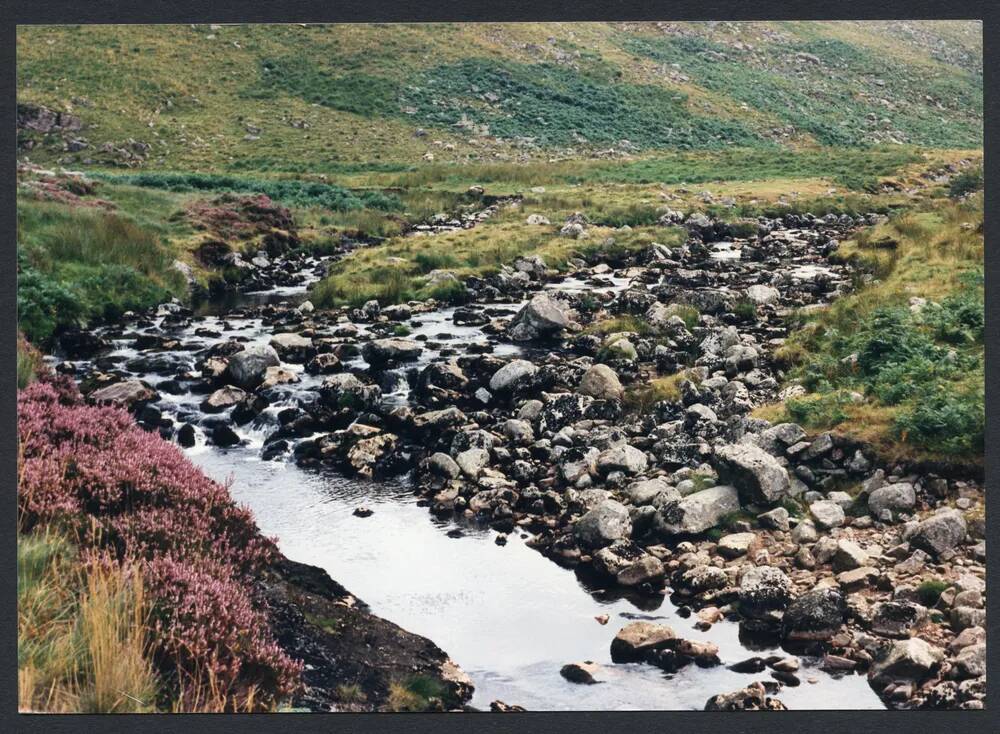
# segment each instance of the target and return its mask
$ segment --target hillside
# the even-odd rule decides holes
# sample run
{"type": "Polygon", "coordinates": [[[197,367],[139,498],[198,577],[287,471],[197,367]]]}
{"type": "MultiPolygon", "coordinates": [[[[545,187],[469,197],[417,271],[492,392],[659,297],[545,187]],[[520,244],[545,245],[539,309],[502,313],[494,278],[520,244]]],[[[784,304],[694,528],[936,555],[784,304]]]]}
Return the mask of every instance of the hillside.
{"type": "Polygon", "coordinates": [[[307,172],[397,171],[421,162],[508,161],[634,155],[647,151],[832,146],[863,147],[881,143],[954,148],[982,146],[982,36],[978,22],[673,23],[189,26],[77,26],[20,28],[17,35],[20,154],[37,163],[205,170],[275,170],[307,172]],[[64,114],[61,120],[37,119],[36,105],[64,114]]]}

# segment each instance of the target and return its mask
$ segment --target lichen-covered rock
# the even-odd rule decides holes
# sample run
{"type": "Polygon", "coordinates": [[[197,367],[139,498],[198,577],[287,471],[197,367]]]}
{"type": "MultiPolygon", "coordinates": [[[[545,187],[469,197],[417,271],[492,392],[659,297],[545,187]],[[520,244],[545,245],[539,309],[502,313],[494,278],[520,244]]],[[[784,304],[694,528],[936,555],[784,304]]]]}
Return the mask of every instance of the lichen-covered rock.
{"type": "Polygon", "coordinates": [[[964,516],[959,510],[949,508],[940,511],[920,522],[910,540],[912,546],[937,556],[955,547],[964,540],[967,530],[967,525],[964,516]]]}
{"type": "Polygon", "coordinates": [[[581,545],[590,549],[602,548],[618,540],[628,538],[633,530],[628,510],[625,506],[615,500],[604,500],[591,510],[584,514],[576,523],[574,527],[575,536],[581,545]]]}
{"type": "Polygon", "coordinates": [[[847,611],[845,599],[839,590],[832,588],[816,588],[793,599],[785,610],[782,619],[783,634],[786,639],[796,641],[829,640],[838,632],[844,621],[847,611]]]}
{"type": "Polygon", "coordinates": [[[716,448],[715,456],[718,470],[723,481],[728,481],[736,487],[744,501],[752,503],[774,503],[787,495],[790,485],[787,471],[773,456],[757,446],[750,444],[731,444],[716,448]]]}
{"type": "Polygon", "coordinates": [[[698,534],[716,526],[725,515],[738,511],[740,507],[737,489],[728,485],[721,485],[693,493],[675,502],[664,505],[654,518],[654,526],[661,535],[670,536],[681,534],[698,534]]]}
{"type": "Polygon", "coordinates": [[[776,711],[787,710],[783,703],[777,699],[769,696],[763,684],[759,682],[754,682],[745,688],[728,693],[718,694],[710,698],[705,705],[705,711],[758,711],[769,710],[776,711]]]}

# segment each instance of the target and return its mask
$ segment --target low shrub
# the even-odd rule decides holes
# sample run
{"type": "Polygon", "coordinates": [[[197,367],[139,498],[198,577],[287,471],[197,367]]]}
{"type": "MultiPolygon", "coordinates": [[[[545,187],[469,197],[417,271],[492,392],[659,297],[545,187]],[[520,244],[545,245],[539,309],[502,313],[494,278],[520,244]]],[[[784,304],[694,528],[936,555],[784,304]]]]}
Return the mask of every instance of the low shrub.
{"type": "Polygon", "coordinates": [[[222,174],[149,172],[145,173],[118,175],[112,174],[94,174],[96,178],[148,188],[156,188],[179,192],[204,191],[220,191],[263,194],[284,204],[305,207],[318,207],[338,211],[368,208],[383,211],[400,211],[403,207],[397,196],[376,191],[355,192],[337,185],[298,179],[266,179],[222,174]]]}
{"type": "Polygon", "coordinates": [[[275,645],[263,614],[255,610],[253,579],[275,554],[273,542],[261,536],[248,510],[234,505],[225,487],[207,478],[173,445],[137,427],[126,412],[116,408],[87,406],[68,377],[51,377],[32,383],[18,395],[19,480],[18,485],[18,522],[25,532],[44,526],[62,527],[84,546],[109,550],[118,561],[139,564],[146,580],[156,622],[153,655],[163,679],[182,709],[212,701],[221,709],[269,708],[297,687],[300,668],[275,645]]]}
{"type": "Polygon", "coordinates": [[[982,167],[976,167],[961,172],[953,177],[950,182],[948,191],[949,197],[956,199],[983,189],[984,185],[983,171],[982,167]]]}

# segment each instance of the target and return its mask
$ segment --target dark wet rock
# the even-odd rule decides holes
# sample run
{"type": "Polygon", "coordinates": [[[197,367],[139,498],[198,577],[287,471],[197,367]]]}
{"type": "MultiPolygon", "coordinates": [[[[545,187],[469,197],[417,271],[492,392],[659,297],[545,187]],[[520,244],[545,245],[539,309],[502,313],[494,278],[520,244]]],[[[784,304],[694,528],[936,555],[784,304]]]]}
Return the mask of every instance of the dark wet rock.
{"type": "Polygon", "coordinates": [[[395,338],[388,338],[366,342],[361,348],[362,355],[366,362],[375,366],[382,366],[414,359],[423,351],[423,346],[418,342],[409,339],[395,338]]]}
{"type": "Polygon", "coordinates": [[[80,330],[70,330],[59,335],[58,339],[59,347],[68,359],[84,359],[91,358],[101,352],[111,348],[108,341],[92,332],[80,330]]]}
{"type": "Polygon", "coordinates": [[[600,667],[594,663],[588,661],[580,663],[571,663],[563,666],[560,670],[560,675],[567,680],[573,683],[590,685],[599,682],[593,677],[599,673],[600,667]]]}
{"type": "Polygon", "coordinates": [[[751,674],[759,673],[763,671],[767,668],[767,663],[765,659],[758,657],[753,657],[728,666],[728,669],[738,673],[751,674]]]}
{"type": "Polygon", "coordinates": [[[178,430],[176,434],[177,441],[179,445],[185,448],[190,448],[194,446],[196,442],[196,433],[193,425],[189,423],[185,423],[178,430]]]}
{"type": "Polygon", "coordinates": [[[304,662],[303,687],[293,698],[292,704],[317,711],[328,711],[352,703],[341,700],[339,691],[351,686],[358,686],[364,694],[363,710],[387,710],[392,684],[418,675],[433,680],[442,693],[442,703],[447,709],[460,706],[471,698],[473,687],[470,680],[446,654],[431,641],[407,631],[370,613],[367,606],[334,581],[321,569],[281,558],[269,568],[262,581],[262,590],[267,602],[272,627],[279,645],[293,658],[304,662]]]}
{"type": "Polygon", "coordinates": [[[831,588],[817,588],[795,598],[785,609],[782,620],[784,638],[791,641],[829,640],[839,631],[846,617],[847,607],[843,596],[839,590],[831,588]]]}
{"type": "Polygon", "coordinates": [[[209,434],[211,443],[222,448],[235,446],[241,443],[239,435],[231,428],[223,423],[214,426],[209,434]]]}
{"type": "Polygon", "coordinates": [[[642,660],[648,651],[665,648],[674,641],[676,636],[672,628],[666,625],[645,621],[634,621],[621,628],[612,641],[610,650],[612,660],[617,663],[632,662],[642,660]]]}

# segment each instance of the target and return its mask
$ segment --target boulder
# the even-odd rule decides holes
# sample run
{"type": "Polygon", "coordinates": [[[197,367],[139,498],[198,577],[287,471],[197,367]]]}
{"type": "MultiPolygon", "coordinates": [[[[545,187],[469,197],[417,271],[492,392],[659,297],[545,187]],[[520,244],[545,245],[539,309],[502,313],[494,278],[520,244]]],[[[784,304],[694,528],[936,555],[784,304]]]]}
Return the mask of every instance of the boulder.
{"type": "Polygon", "coordinates": [[[967,530],[966,520],[959,510],[949,508],[940,511],[920,522],[910,540],[912,546],[937,556],[955,547],[964,540],[967,530]]]}
{"type": "Polygon", "coordinates": [[[518,383],[535,375],[537,368],[534,364],[526,360],[516,359],[507,363],[493,374],[489,383],[490,390],[495,393],[501,393],[511,391],[518,383]]]}
{"type": "Polygon", "coordinates": [[[145,382],[137,379],[129,379],[106,386],[90,393],[88,399],[92,402],[98,404],[107,404],[119,406],[129,409],[136,408],[144,404],[157,400],[159,396],[157,392],[145,382]]]}
{"type": "Polygon", "coordinates": [[[650,554],[646,554],[621,569],[616,575],[616,581],[623,586],[638,586],[644,584],[657,584],[664,578],[665,570],[662,561],[650,554]]]}
{"type": "Polygon", "coordinates": [[[223,377],[232,384],[244,390],[253,390],[263,381],[268,367],[280,365],[280,359],[278,354],[272,346],[263,344],[257,344],[245,348],[230,357],[223,377]]]}
{"type": "Polygon", "coordinates": [[[788,494],[790,486],[787,470],[773,456],[757,446],[750,444],[730,444],[716,448],[715,456],[718,470],[722,480],[731,482],[738,490],[742,499],[749,503],[763,503],[768,504],[778,501],[788,494]]]}
{"type": "Polygon", "coordinates": [[[868,499],[868,507],[871,514],[877,518],[881,518],[884,511],[889,511],[894,515],[899,512],[910,512],[916,505],[916,494],[912,484],[900,482],[883,486],[871,492],[868,499]]]}
{"type": "Polygon", "coordinates": [[[899,638],[909,638],[913,630],[922,624],[927,620],[927,611],[925,607],[914,603],[902,601],[886,601],[876,603],[872,609],[870,627],[873,633],[884,637],[899,638]]]}
{"type": "Polygon", "coordinates": [[[362,355],[366,362],[375,366],[381,366],[414,359],[422,352],[423,348],[420,343],[409,339],[395,338],[387,338],[366,342],[361,348],[362,355]]]}
{"type": "Polygon", "coordinates": [[[868,565],[870,559],[868,555],[862,548],[852,541],[843,538],[837,541],[837,548],[833,558],[832,564],[834,572],[848,571],[868,565]]]}
{"type": "Polygon", "coordinates": [[[381,389],[376,385],[365,384],[352,373],[338,373],[325,378],[321,386],[320,394],[324,402],[339,409],[347,409],[358,411],[365,409],[374,410],[379,407],[382,397],[381,389]]]}
{"type": "Polygon", "coordinates": [[[827,500],[820,500],[811,504],[809,508],[817,526],[823,529],[830,529],[841,526],[845,523],[846,518],[843,508],[835,502],[827,500]]]}
{"type": "Polygon", "coordinates": [[[780,701],[767,695],[767,690],[762,682],[754,682],[745,688],[728,693],[718,694],[709,698],[705,706],[704,711],[759,711],[768,710],[777,711],[786,710],[784,704],[780,701]]]}
{"type": "Polygon", "coordinates": [[[374,475],[379,465],[395,451],[399,442],[399,437],[391,433],[380,433],[367,438],[363,438],[352,445],[346,455],[346,463],[359,475],[370,477],[374,475]]]}
{"type": "Polygon", "coordinates": [[[563,666],[560,670],[560,675],[567,680],[574,683],[583,684],[594,684],[598,682],[594,677],[600,670],[600,666],[590,661],[586,661],[581,663],[571,663],[563,666]]]}
{"type": "Polygon", "coordinates": [[[611,447],[600,453],[597,458],[597,467],[599,471],[605,474],[618,470],[623,471],[631,475],[637,475],[646,469],[648,460],[644,452],[628,444],[611,447]]]}
{"type": "Polygon", "coordinates": [[[310,374],[331,374],[337,371],[340,367],[341,363],[339,358],[334,353],[323,353],[317,355],[306,364],[306,371],[310,374]]]}
{"type": "Polygon", "coordinates": [[[755,618],[766,617],[769,613],[784,609],[789,601],[791,589],[791,582],[784,572],[774,566],[749,566],[741,573],[739,584],[739,609],[744,615],[755,618]]]}
{"type": "Polygon", "coordinates": [[[455,461],[462,473],[471,478],[476,478],[489,463],[489,452],[484,449],[474,447],[461,452],[455,457],[455,461]]]}
{"type": "Polygon", "coordinates": [[[903,679],[919,682],[926,678],[930,673],[944,658],[944,652],[919,638],[908,639],[895,641],[883,658],[877,660],[873,663],[869,674],[870,678],[886,680],[903,679]]]}
{"type": "Polygon", "coordinates": [[[461,468],[448,454],[441,452],[436,452],[427,459],[426,464],[428,470],[435,475],[447,479],[454,479],[458,478],[461,472],[461,468]]]}
{"type": "Polygon", "coordinates": [[[230,408],[244,400],[247,396],[246,392],[238,387],[228,386],[224,386],[214,392],[201,403],[202,410],[208,413],[217,413],[230,408]]]}
{"type": "Polygon", "coordinates": [[[603,364],[596,364],[589,368],[580,381],[577,392],[602,400],[614,400],[621,401],[624,396],[624,389],[615,371],[603,364]]]}
{"type": "Polygon", "coordinates": [[[721,485],[693,493],[675,502],[665,504],[654,518],[654,526],[660,534],[666,536],[701,533],[717,525],[723,517],[740,509],[738,492],[734,487],[727,485],[721,485]]]}
{"type": "Polygon", "coordinates": [[[834,588],[826,587],[811,590],[795,598],[785,609],[782,619],[783,634],[786,639],[793,641],[827,640],[833,637],[840,629],[846,617],[847,605],[841,592],[834,588]]]}
{"type": "Polygon", "coordinates": [[[621,628],[612,641],[610,649],[612,660],[617,663],[640,661],[647,652],[669,646],[677,638],[672,628],[666,625],[645,621],[635,621],[621,628]]]}
{"type": "Polygon", "coordinates": [[[272,336],[269,343],[282,359],[293,362],[305,362],[314,352],[313,342],[311,338],[305,337],[295,333],[280,333],[272,336]]]}
{"type": "Polygon", "coordinates": [[[659,497],[661,502],[677,501],[681,499],[680,492],[665,479],[661,477],[634,482],[626,487],[625,494],[635,507],[653,504],[659,497]]]}
{"type": "Polygon", "coordinates": [[[294,383],[299,381],[299,376],[290,370],[277,366],[267,367],[260,387],[264,389],[281,384],[287,384],[294,383]]]}
{"type": "Polygon", "coordinates": [[[774,304],[780,300],[780,291],[776,288],[764,285],[751,285],[745,291],[745,295],[748,300],[758,306],[774,304]]]}
{"type": "Polygon", "coordinates": [[[727,558],[735,558],[747,554],[751,545],[756,540],[756,534],[751,532],[729,534],[720,538],[717,545],[717,549],[720,554],[727,558]]]}
{"type": "Polygon", "coordinates": [[[554,336],[569,326],[571,322],[566,309],[561,303],[547,294],[543,293],[533,297],[512,320],[511,337],[517,340],[528,340],[548,336],[554,336]]]}
{"type": "Polygon", "coordinates": [[[766,512],[758,515],[757,519],[761,526],[767,529],[779,530],[787,532],[790,526],[788,510],[783,507],[778,507],[766,512]]]}
{"type": "Polygon", "coordinates": [[[628,509],[617,501],[608,499],[601,502],[577,520],[574,526],[574,533],[581,546],[588,549],[596,549],[601,548],[619,540],[628,538],[633,530],[628,509]]]}

